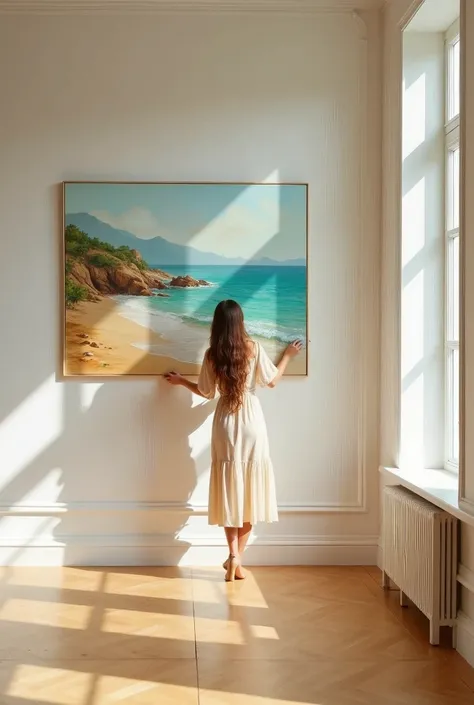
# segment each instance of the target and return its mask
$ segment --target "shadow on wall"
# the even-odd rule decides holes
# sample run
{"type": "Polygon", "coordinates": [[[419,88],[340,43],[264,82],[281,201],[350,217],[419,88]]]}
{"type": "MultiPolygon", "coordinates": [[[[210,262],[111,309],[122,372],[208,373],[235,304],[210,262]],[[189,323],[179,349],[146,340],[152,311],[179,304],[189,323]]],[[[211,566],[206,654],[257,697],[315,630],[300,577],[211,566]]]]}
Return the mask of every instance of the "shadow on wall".
{"type": "MultiPolygon", "coordinates": [[[[37,447],[37,452],[26,452],[23,463],[21,448],[9,448],[17,463],[4,478],[0,491],[0,513],[4,513],[4,544],[10,551],[8,563],[21,562],[25,547],[43,544],[48,534],[53,540],[47,549],[52,563],[75,564],[93,564],[95,555],[103,563],[104,551],[109,557],[108,564],[117,565],[133,562],[149,562],[152,555],[157,563],[180,562],[190,545],[179,536],[191,517],[186,508],[196,487],[198,477],[209,470],[209,445],[193,458],[190,437],[213,412],[214,402],[195,401],[187,391],[168,388],[163,379],[151,386],[149,380],[119,379],[82,381],[70,379],[59,385],[51,377],[46,383],[52,407],[41,408],[42,404],[32,405],[32,412],[23,414],[18,394],[14,398],[20,410],[14,435],[17,443],[28,428],[28,417],[37,425],[40,415],[51,428],[48,441],[43,438],[44,428],[38,428],[32,447],[37,447]],[[39,486],[43,486],[40,494],[56,498],[50,506],[36,506],[35,496],[39,486]],[[180,509],[170,511],[161,505],[163,499],[180,509]],[[133,385],[133,400],[128,385],[133,385]],[[93,553],[98,546],[105,550],[93,553]]],[[[274,280],[276,295],[276,323],[279,318],[278,310],[285,305],[285,274],[268,268],[261,285],[274,280]]],[[[256,253],[256,257],[267,257],[287,224],[282,209],[279,220],[279,231],[256,253]]],[[[54,202],[59,215],[62,203],[62,186],[55,186],[54,202]]],[[[20,378],[17,385],[22,391],[26,406],[31,402],[20,378]]],[[[239,273],[235,270],[225,286],[231,287],[239,273]]],[[[3,418],[8,421],[13,409],[3,408],[3,418]]],[[[208,224],[199,221],[196,225],[196,235],[208,224]]],[[[58,214],[57,228],[62,231],[62,221],[58,214]]],[[[58,367],[62,368],[62,350],[58,358],[58,367]]],[[[208,215],[210,221],[220,214],[216,212],[208,215]]],[[[91,325],[100,324],[100,313],[91,325]]],[[[244,296],[239,302],[245,306],[246,300],[244,296]]]]}

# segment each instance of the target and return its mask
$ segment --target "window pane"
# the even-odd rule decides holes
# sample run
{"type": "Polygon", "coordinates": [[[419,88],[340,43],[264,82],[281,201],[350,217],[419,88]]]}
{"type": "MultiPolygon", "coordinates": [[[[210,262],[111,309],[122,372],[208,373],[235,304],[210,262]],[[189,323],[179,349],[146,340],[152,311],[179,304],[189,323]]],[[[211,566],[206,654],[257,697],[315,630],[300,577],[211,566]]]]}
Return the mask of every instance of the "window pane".
{"type": "Polygon", "coordinates": [[[459,341],[459,330],[460,286],[459,235],[448,240],[447,300],[447,307],[448,339],[452,341],[459,341]]]}
{"type": "Polygon", "coordinates": [[[457,116],[460,111],[460,43],[459,39],[457,41],[450,45],[448,53],[448,69],[447,73],[448,85],[448,120],[451,120],[457,116]]]}
{"type": "Polygon", "coordinates": [[[459,351],[456,349],[448,349],[447,368],[448,381],[447,394],[447,410],[448,438],[447,459],[452,463],[458,464],[459,460],[459,390],[460,386],[459,373],[459,351]]]}
{"type": "Polygon", "coordinates": [[[460,190],[459,179],[460,181],[459,162],[459,146],[454,149],[450,149],[448,153],[447,184],[447,202],[446,206],[447,210],[447,225],[448,231],[459,227],[459,210],[460,190]]]}
{"type": "Polygon", "coordinates": [[[459,148],[456,148],[452,154],[452,217],[453,221],[452,228],[459,228],[459,155],[459,148]]]}
{"type": "Polygon", "coordinates": [[[459,389],[460,385],[459,374],[459,350],[453,350],[452,353],[452,432],[452,462],[459,463],[459,389]]]}
{"type": "Polygon", "coordinates": [[[460,42],[458,39],[452,48],[452,118],[460,113],[460,42]]]}

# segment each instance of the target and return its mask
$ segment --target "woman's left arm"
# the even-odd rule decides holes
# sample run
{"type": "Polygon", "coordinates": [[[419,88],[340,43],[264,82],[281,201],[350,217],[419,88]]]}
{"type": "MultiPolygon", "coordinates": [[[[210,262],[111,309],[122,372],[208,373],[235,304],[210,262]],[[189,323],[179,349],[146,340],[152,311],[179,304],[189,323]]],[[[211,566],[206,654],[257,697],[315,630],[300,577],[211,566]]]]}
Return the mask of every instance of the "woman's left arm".
{"type": "Polygon", "coordinates": [[[164,375],[166,380],[171,384],[175,386],[183,386],[193,393],[201,397],[206,398],[204,394],[200,391],[197,383],[192,382],[178,373],[171,372],[164,375]]]}

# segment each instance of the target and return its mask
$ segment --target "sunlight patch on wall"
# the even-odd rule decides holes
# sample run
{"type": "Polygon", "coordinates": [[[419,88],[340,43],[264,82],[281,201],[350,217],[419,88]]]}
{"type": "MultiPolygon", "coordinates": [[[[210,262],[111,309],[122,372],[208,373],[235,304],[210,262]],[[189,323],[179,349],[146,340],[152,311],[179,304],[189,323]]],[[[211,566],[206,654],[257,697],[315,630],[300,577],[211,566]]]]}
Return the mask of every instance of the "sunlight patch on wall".
{"type": "Polygon", "coordinates": [[[29,490],[25,492],[16,504],[25,505],[50,504],[58,500],[64,486],[63,477],[63,470],[57,467],[45,472],[43,476],[29,490]]]}
{"type": "Polygon", "coordinates": [[[14,543],[21,539],[21,543],[24,547],[40,542],[51,542],[54,531],[61,522],[61,518],[50,516],[45,520],[44,516],[36,516],[28,515],[27,512],[22,512],[17,515],[9,515],[3,516],[0,520],[0,529],[1,543],[8,545],[9,541],[14,543]]]}
{"type": "Polygon", "coordinates": [[[417,377],[403,393],[401,403],[401,433],[400,464],[404,467],[408,466],[420,468],[424,467],[424,442],[425,438],[424,419],[424,377],[422,372],[417,377]]]}
{"type": "Polygon", "coordinates": [[[426,239],[426,188],[425,177],[422,177],[404,196],[402,202],[402,267],[404,267],[423,249],[426,239]]]}
{"type": "MultiPolygon", "coordinates": [[[[199,459],[202,455],[207,454],[208,457],[210,453],[210,441],[212,425],[213,421],[212,408],[209,414],[196,429],[189,434],[190,456],[193,460],[199,459]]],[[[203,404],[208,404],[210,403],[204,400],[203,404]]],[[[199,406],[202,404],[199,401],[199,406]]]]}
{"type": "MultiPolygon", "coordinates": [[[[196,479],[195,486],[189,499],[189,503],[192,505],[202,505],[207,506],[209,489],[210,469],[208,468],[205,472],[201,473],[196,479]]],[[[209,440],[206,445],[209,446],[209,440]]]]}
{"type": "Polygon", "coordinates": [[[10,414],[0,425],[1,471],[0,488],[6,488],[16,475],[40,458],[42,454],[60,435],[63,430],[63,386],[55,382],[55,376],[51,375],[10,414]]]}
{"type": "Polygon", "coordinates": [[[404,160],[418,148],[426,140],[426,77],[424,73],[407,87],[405,79],[403,82],[403,138],[402,155],[404,160]]]}
{"type": "Polygon", "coordinates": [[[404,378],[414,369],[416,365],[422,362],[424,355],[424,273],[422,269],[403,289],[402,294],[402,345],[401,366],[402,378],[404,378]]]}
{"type": "Polygon", "coordinates": [[[423,467],[425,434],[424,423],[424,355],[424,271],[422,270],[403,288],[402,297],[402,354],[401,358],[402,372],[401,423],[401,442],[400,457],[402,465],[411,464],[423,467]]]}

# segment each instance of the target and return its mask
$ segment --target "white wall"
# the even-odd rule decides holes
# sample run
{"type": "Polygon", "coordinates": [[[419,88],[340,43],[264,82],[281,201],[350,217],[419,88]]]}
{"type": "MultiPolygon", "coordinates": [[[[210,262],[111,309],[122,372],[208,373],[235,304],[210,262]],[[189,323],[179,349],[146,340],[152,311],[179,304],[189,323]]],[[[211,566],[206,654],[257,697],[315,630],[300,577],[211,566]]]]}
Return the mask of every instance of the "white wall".
{"type": "MultiPolygon", "coordinates": [[[[402,114],[402,38],[401,29],[411,17],[415,7],[420,4],[415,0],[391,0],[385,8],[384,21],[384,36],[383,145],[383,200],[381,334],[381,464],[399,466],[402,421],[401,404],[402,379],[401,336],[403,330],[401,318],[402,264],[401,234],[402,230],[402,209],[400,197],[402,190],[402,158],[403,154],[401,136],[402,114]]],[[[459,574],[462,582],[461,595],[461,612],[458,624],[458,650],[474,665],[474,529],[462,523],[461,530],[461,559],[459,574]]],[[[466,366],[473,367],[472,354],[466,361],[466,366]]],[[[467,264],[466,276],[468,281],[471,265],[467,264]]],[[[473,24],[471,51],[474,44],[473,24]]],[[[469,95],[474,95],[474,90],[469,89],[469,95]]],[[[467,156],[472,167],[472,156],[467,156]]]]}
{"type": "Polygon", "coordinates": [[[60,183],[63,179],[130,180],[279,180],[309,182],[310,377],[285,381],[278,390],[262,394],[273,452],[281,510],[280,524],[256,529],[257,544],[248,556],[255,561],[374,562],[378,529],[377,491],[378,433],[379,210],[381,105],[378,14],[367,14],[367,24],[348,13],[306,16],[259,16],[3,17],[0,25],[1,147],[0,172],[0,216],[2,247],[0,288],[2,344],[0,412],[0,557],[3,562],[164,563],[218,561],[224,552],[220,530],[208,529],[205,516],[212,406],[192,400],[184,390],[169,390],[159,381],[130,379],[99,384],[58,381],[60,317],[58,259],[60,232],[60,183]]]}

